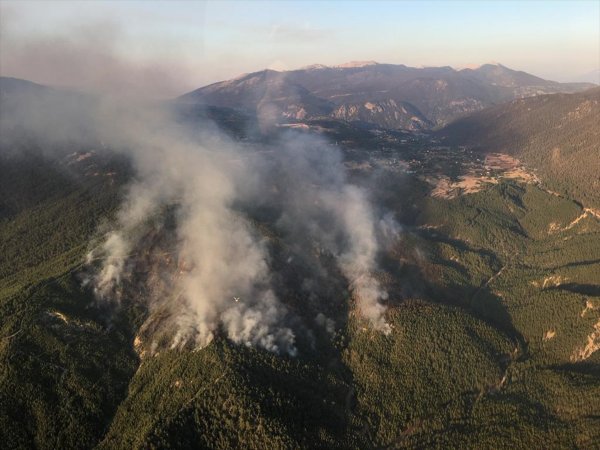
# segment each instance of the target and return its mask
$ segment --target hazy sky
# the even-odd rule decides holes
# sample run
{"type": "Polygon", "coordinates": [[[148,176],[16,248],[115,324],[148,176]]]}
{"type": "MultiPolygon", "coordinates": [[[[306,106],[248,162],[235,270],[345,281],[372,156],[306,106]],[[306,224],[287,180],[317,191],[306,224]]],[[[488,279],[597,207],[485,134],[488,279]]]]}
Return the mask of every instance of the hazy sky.
{"type": "Polygon", "coordinates": [[[286,69],[317,63],[332,65],[354,60],[369,60],[418,66],[448,65],[458,67],[494,62],[559,81],[578,80],[600,68],[600,0],[568,1],[406,1],[362,2],[358,1],[302,2],[283,1],[273,2],[245,1],[229,2],[91,1],[2,1],[0,5],[0,73],[48,84],[128,92],[137,91],[162,96],[176,95],[209,83],[265,68],[286,69]]]}

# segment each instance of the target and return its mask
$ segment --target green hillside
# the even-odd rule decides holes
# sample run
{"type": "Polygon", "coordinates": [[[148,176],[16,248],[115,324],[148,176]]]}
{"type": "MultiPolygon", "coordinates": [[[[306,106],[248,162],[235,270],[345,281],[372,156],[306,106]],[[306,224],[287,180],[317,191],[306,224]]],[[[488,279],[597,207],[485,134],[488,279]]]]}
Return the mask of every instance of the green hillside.
{"type": "Polygon", "coordinates": [[[507,153],[515,156],[536,170],[543,182],[551,189],[575,199],[589,207],[600,208],[600,88],[595,88],[581,93],[544,95],[517,100],[487,109],[456,121],[437,133],[448,143],[473,147],[485,152],[498,152],[507,153]]]}
{"type": "Polygon", "coordinates": [[[26,156],[2,156],[0,162],[2,170],[0,193],[2,212],[0,219],[0,358],[0,440],[6,448],[91,448],[102,436],[116,407],[124,397],[129,380],[137,364],[137,358],[129,344],[131,331],[124,317],[123,323],[107,328],[106,317],[94,307],[95,302],[91,293],[82,290],[79,271],[91,237],[97,232],[98,224],[116,208],[120,200],[119,183],[108,177],[98,176],[84,177],[80,171],[73,172],[67,160],[61,162],[34,153],[26,156]]]}
{"type": "MultiPolygon", "coordinates": [[[[0,356],[3,362],[0,374],[0,440],[9,448],[342,448],[536,448],[542,441],[547,448],[592,448],[600,439],[600,352],[578,357],[598,321],[600,265],[600,223],[587,215],[569,227],[583,212],[575,202],[552,195],[534,186],[508,182],[450,200],[433,198],[422,181],[383,175],[375,200],[391,209],[407,228],[383,256],[380,279],[390,293],[388,320],[394,329],[390,336],[372,332],[352,313],[334,337],[317,336],[317,348],[292,358],[235,345],[220,336],[207,348],[193,352],[168,350],[140,359],[134,350],[134,339],[145,312],[131,302],[110,315],[95,305],[92,294],[81,286],[82,261],[98,225],[118,206],[121,182],[106,177],[65,174],[62,164],[42,159],[4,160],[3,199],[21,195],[20,208],[7,206],[0,225],[2,252],[0,293],[0,356]],[[31,167],[38,167],[39,185],[21,185],[31,167]]],[[[282,268],[275,267],[285,277],[294,275],[282,268]]],[[[299,293],[289,301],[302,305],[299,293]]],[[[272,225],[263,223],[265,234],[272,225]]]]}

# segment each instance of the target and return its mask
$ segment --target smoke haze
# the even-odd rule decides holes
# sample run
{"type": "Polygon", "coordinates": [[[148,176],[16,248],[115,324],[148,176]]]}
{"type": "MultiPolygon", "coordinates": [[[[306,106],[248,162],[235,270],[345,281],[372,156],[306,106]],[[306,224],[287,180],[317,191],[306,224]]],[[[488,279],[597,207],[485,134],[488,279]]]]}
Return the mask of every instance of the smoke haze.
{"type": "Polygon", "coordinates": [[[74,20],[58,25],[50,31],[38,30],[34,33],[24,34],[20,32],[20,18],[12,3],[1,4],[0,51],[0,75],[23,77],[47,85],[113,95],[140,98],[169,98],[181,94],[194,86],[192,72],[184,60],[172,56],[176,48],[158,58],[145,56],[143,41],[138,41],[138,54],[132,54],[131,48],[126,49],[124,44],[130,40],[126,30],[115,18],[109,17],[103,19],[83,22],[74,20]]]}
{"type": "Polygon", "coordinates": [[[208,345],[220,329],[234,342],[263,348],[278,353],[296,354],[295,337],[288,309],[277,297],[271,285],[270,257],[266,244],[244,212],[262,204],[272,208],[277,218],[275,225],[287,245],[300,251],[306,244],[331,254],[348,283],[359,313],[371,322],[374,328],[385,333],[391,331],[384,318],[385,309],[379,301],[387,296],[374,277],[378,247],[375,230],[376,221],[365,191],[347,182],[339,151],[322,141],[297,134],[286,135],[271,151],[250,151],[212,130],[203,130],[199,141],[187,140],[184,128],[164,122],[164,117],[145,118],[143,130],[120,117],[119,124],[127,124],[127,154],[133,157],[137,178],[130,187],[113,232],[109,234],[102,247],[103,264],[95,278],[95,288],[99,297],[105,300],[118,299],[128,256],[144,236],[139,231],[146,220],[173,204],[177,206],[175,225],[170,231],[176,235],[178,266],[177,273],[171,276],[169,293],[154,297],[149,306],[154,311],[167,309],[176,332],[170,346],[177,349],[192,342],[196,348],[208,345]]]}
{"type": "MultiPolygon", "coordinates": [[[[142,328],[151,341],[166,340],[171,348],[207,346],[220,332],[235,343],[259,347],[281,354],[296,355],[298,333],[304,332],[296,315],[276,293],[268,241],[254,224],[253,211],[260,207],[271,210],[272,226],[284,243],[299,254],[309,250],[330,255],[345,279],[356,311],[378,331],[390,333],[382,302],[388,295],[376,279],[380,220],[369,201],[368,192],[348,182],[340,151],[321,139],[297,133],[282,134],[274,145],[249,145],[233,141],[208,123],[183,124],[171,105],[118,98],[132,72],[122,69],[109,40],[103,46],[103,34],[80,33],[81,40],[52,41],[62,58],[69,56],[92,68],[103,67],[94,83],[112,92],[111,96],[93,96],[27,85],[26,95],[4,96],[1,119],[3,146],[11,149],[11,136],[27,135],[58,149],[66,143],[88,145],[91,141],[100,149],[120,153],[129,159],[135,172],[111,231],[104,236],[102,243],[91,251],[87,260],[96,272],[88,279],[101,302],[117,305],[135,295],[148,309],[148,319],[142,328]],[[81,58],[93,48],[101,49],[103,64],[81,58]],[[151,242],[163,239],[163,245],[153,248],[151,242]]],[[[335,322],[320,311],[315,320],[331,333],[335,322]]],[[[35,43],[31,57],[43,65],[43,60],[34,56],[46,48],[35,43]]],[[[80,79],[95,80],[86,70],[75,75],[80,79]]],[[[306,279],[302,286],[315,286],[315,279],[306,279]]],[[[143,77],[133,77],[136,83],[150,72],[142,66],[143,77]]],[[[16,53],[26,59],[28,48],[23,48],[16,53]]],[[[60,60],[67,67],[80,69],[70,61],[60,60]]],[[[307,287],[313,297],[319,296],[307,287]]]]}

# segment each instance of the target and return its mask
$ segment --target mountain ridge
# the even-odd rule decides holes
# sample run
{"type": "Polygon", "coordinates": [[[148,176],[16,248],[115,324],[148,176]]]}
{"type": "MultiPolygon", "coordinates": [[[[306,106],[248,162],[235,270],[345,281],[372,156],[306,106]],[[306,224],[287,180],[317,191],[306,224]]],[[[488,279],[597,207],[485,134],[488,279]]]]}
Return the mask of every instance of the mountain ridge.
{"type": "Polygon", "coordinates": [[[485,64],[476,69],[455,69],[449,66],[419,68],[368,61],[364,62],[352,62],[335,66],[325,66],[320,64],[282,72],[266,69],[208,85],[189,92],[177,98],[178,102],[205,104],[210,106],[236,107],[263,117],[268,117],[271,124],[310,118],[333,117],[351,122],[359,120],[369,126],[394,129],[408,129],[433,128],[444,125],[460,117],[493,105],[519,98],[542,94],[578,91],[595,86],[589,83],[560,83],[543,79],[522,71],[513,70],[500,64],[485,64]],[[360,114],[360,118],[354,113],[345,114],[341,111],[365,107],[369,103],[383,102],[391,105],[390,101],[410,107],[426,126],[414,127],[411,116],[397,106],[384,118],[376,112],[360,114]]]}

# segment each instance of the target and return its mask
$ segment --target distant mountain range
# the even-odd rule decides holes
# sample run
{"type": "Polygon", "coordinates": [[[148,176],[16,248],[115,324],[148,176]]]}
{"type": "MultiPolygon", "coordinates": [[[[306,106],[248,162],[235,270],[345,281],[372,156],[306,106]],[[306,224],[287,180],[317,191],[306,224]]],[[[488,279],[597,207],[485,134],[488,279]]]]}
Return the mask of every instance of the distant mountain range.
{"type": "Polygon", "coordinates": [[[589,72],[581,74],[582,75],[576,76],[573,80],[573,81],[582,82],[591,82],[596,84],[600,84],[600,69],[596,69],[589,72]]]}
{"type": "Polygon", "coordinates": [[[521,71],[515,71],[499,64],[487,64],[474,69],[457,70],[450,67],[437,67],[415,68],[403,65],[383,64],[368,62],[353,62],[332,67],[315,65],[296,70],[282,72],[267,70],[243,75],[234,79],[215,83],[195,90],[180,97],[180,102],[241,109],[256,115],[262,123],[272,124],[327,117],[384,128],[413,130],[426,129],[444,125],[460,117],[493,105],[519,98],[552,93],[571,93],[594,87],[592,83],[560,83],[546,80],[521,71]]]}

